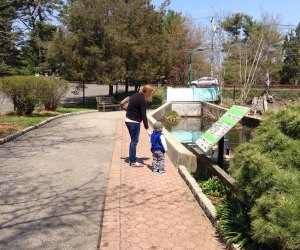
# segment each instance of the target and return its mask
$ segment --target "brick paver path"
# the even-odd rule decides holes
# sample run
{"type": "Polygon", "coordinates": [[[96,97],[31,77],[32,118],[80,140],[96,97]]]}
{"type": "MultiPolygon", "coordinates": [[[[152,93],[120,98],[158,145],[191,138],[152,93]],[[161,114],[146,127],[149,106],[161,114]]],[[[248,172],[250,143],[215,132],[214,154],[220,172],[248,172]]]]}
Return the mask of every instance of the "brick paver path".
{"type": "Polygon", "coordinates": [[[142,127],[137,151],[137,155],[145,158],[139,158],[145,163],[145,167],[131,167],[124,161],[128,155],[129,136],[126,127],[123,121],[119,121],[117,127],[117,131],[113,157],[108,184],[100,246],[100,249],[110,249],[114,250],[119,249],[123,250],[128,249],[132,250],[137,249],[191,249],[204,250],[225,249],[225,247],[219,240],[214,228],[201,209],[168,157],[166,157],[166,174],[153,173],[148,169],[146,165],[151,163],[151,159],[150,146],[147,133],[142,127]]]}

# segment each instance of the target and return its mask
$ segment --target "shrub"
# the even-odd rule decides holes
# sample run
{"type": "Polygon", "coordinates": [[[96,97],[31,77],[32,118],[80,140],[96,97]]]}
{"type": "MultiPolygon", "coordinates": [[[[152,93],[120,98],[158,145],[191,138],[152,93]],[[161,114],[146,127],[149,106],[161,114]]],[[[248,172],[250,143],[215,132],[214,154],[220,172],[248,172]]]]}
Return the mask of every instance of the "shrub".
{"type": "Polygon", "coordinates": [[[206,181],[200,182],[199,185],[205,194],[217,197],[224,197],[228,191],[228,190],[224,184],[215,176],[213,176],[206,181]]]}
{"type": "Polygon", "coordinates": [[[168,121],[172,122],[176,121],[180,119],[180,114],[179,116],[178,112],[174,111],[169,111],[171,112],[167,112],[165,116],[165,120],[168,121]]]}
{"type": "Polygon", "coordinates": [[[46,109],[51,110],[55,110],[59,102],[59,101],[66,92],[68,90],[68,86],[67,82],[54,78],[48,77],[22,76],[14,76],[8,77],[1,78],[0,91],[8,98],[12,101],[16,110],[18,115],[25,114],[31,114],[33,111],[36,105],[40,103],[44,104],[46,109]]]}
{"type": "Polygon", "coordinates": [[[300,202],[300,159],[300,101],[296,104],[285,108],[276,112],[267,113],[264,120],[255,132],[254,139],[249,143],[240,145],[235,153],[235,156],[230,166],[229,171],[236,180],[238,188],[241,192],[242,197],[249,200],[252,205],[250,212],[252,231],[253,237],[259,242],[270,245],[276,245],[278,249],[300,249],[300,202]]]}
{"type": "Polygon", "coordinates": [[[5,77],[1,79],[1,90],[7,98],[11,99],[18,114],[31,114],[33,111],[35,106],[39,101],[36,85],[38,84],[33,77],[15,76],[11,77],[5,77]]]}
{"type": "Polygon", "coordinates": [[[61,99],[62,99],[68,90],[69,88],[68,82],[57,78],[49,77],[45,77],[43,83],[41,90],[42,90],[40,94],[41,102],[44,106],[46,110],[53,111],[55,111],[59,104],[61,99]]]}

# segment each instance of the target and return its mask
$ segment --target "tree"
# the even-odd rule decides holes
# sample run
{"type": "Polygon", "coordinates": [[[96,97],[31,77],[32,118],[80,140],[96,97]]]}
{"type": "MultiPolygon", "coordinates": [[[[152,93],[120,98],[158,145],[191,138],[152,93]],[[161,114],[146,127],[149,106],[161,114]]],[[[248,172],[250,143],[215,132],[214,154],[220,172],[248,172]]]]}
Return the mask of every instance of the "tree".
{"type": "Polygon", "coordinates": [[[280,73],[281,77],[281,82],[284,83],[296,83],[300,82],[300,22],[297,27],[294,31],[290,31],[285,37],[283,48],[285,57],[284,60],[282,69],[280,73]]]}
{"type": "Polygon", "coordinates": [[[20,37],[20,33],[13,31],[13,22],[17,15],[16,10],[16,6],[12,5],[10,1],[2,1],[0,7],[0,75],[8,75],[13,73],[14,67],[18,64],[17,59],[19,57],[19,53],[16,47],[18,43],[20,37]]]}
{"type": "Polygon", "coordinates": [[[173,11],[169,11],[164,17],[164,23],[163,23],[165,42],[165,49],[163,55],[162,62],[164,69],[164,75],[168,77],[173,84],[181,84],[187,80],[189,63],[189,54],[193,52],[193,63],[195,67],[193,67],[194,71],[198,70],[199,61],[200,57],[194,53],[197,49],[201,43],[203,36],[203,29],[194,23],[193,19],[186,17],[182,17],[180,13],[177,13],[173,11]]]}
{"type": "Polygon", "coordinates": [[[300,150],[299,146],[300,140],[300,103],[293,104],[275,113],[273,112],[268,113],[260,126],[256,129],[254,139],[249,143],[241,144],[235,152],[234,158],[229,170],[230,174],[234,177],[237,183],[237,187],[243,199],[247,200],[252,204],[250,213],[252,229],[252,234],[259,242],[267,244],[274,247],[271,249],[299,249],[300,245],[300,203],[298,202],[300,198],[300,150]]]}
{"type": "Polygon", "coordinates": [[[224,81],[226,82],[239,84],[241,88],[240,102],[244,104],[251,88],[255,83],[262,82],[263,77],[268,70],[270,71],[270,75],[274,75],[278,74],[278,66],[281,62],[280,58],[281,56],[280,46],[281,36],[277,30],[276,19],[266,14],[263,17],[262,22],[253,21],[251,16],[239,13],[237,13],[223,20],[222,26],[229,36],[229,40],[224,45],[227,56],[223,65],[226,70],[224,81]]]}
{"type": "MultiPolygon", "coordinates": [[[[65,55],[64,64],[69,64],[64,69],[64,74],[68,76],[72,79],[77,79],[93,81],[110,85],[122,80],[137,86],[143,83],[151,81],[160,73],[161,64],[160,60],[163,49],[160,42],[163,36],[161,26],[161,20],[159,15],[147,1],[136,0],[124,2],[107,0],[103,1],[97,1],[86,0],[82,1],[70,1],[64,19],[67,29],[65,36],[65,40],[68,47],[72,48],[68,55],[65,55]]],[[[55,53],[54,52],[52,57],[48,56],[49,62],[54,61],[55,53]]]]}
{"type": "Polygon", "coordinates": [[[136,0],[132,0],[123,5],[121,9],[122,13],[119,17],[118,22],[123,24],[121,33],[123,42],[121,45],[121,56],[124,60],[125,64],[125,73],[124,78],[127,86],[130,84],[135,85],[137,89],[142,84],[152,81],[161,75],[162,70],[161,67],[162,63],[161,62],[164,46],[164,39],[162,29],[162,21],[161,16],[150,3],[150,1],[136,0]]]}
{"type": "Polygon", "coordinates": [[[32,0],[30,1],[20,1],[17,10],[16,24],[20,30],[23,30],[23,33],[26,34],[25,39],[22,45],[22,64],[23,72],[28,74],[39,73],[42,69],[42,65],[45,61],[45,43],[50,40],[51,40],[53,32],[56,30],[56,26],[50,23],[54,20],[57,20],[57,15],[60,11],[63,5],[63,0],[32,0]]]}

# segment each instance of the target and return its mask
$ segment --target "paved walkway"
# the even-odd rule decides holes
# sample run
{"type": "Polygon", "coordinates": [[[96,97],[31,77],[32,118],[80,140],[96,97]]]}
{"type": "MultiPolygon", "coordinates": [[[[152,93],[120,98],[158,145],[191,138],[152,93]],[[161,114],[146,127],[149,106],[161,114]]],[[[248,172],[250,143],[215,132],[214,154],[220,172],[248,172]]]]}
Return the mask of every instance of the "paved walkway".
{"type": "Polygon", "coordinates": [[[55,120],[16,139],[0,146],[0,249],[82,249],[86,250],[103,249],[121,250],[130,249],[193,249],[202,250],[225,249],[224,245],[219,242],[215,231],[167,156],[166,161],[166,174],[153,174],[146,166],[151,162],[147,132],[142,129],[137,152],[146,167],[132,168],[127,163],[129,136],[123,121],[125,111],[104,113],[98,112],[67,117],[55,120]]]}
{"type": "Polygon", "coordinates": [[[0,145],[0,249],[22,250],[26,249],[35,250],[69,249],[84,250],[94,250],[99,248],[100,228],[107,183],[114,147],[117,122],[124,114],[120,112],[107,113],[95,112],[56,119],[41,127],[33,130],[21,136],[10,142],[0,145]]]}
{"type": "Polygon", "coordinates": [[[139,161],[144,163],[145,167],[137,167],[133,168],[128,165],[128,147],[130,139],[125,125],[123,121],[118,121],[116,139],[109,178],[104,214],[102,231],[100,249],[122,250],[147,249],[171,249],[175,250],[184,249],[210,250],[225,249],[225,246],[219,242],[214,228],[201,209],[168,157],[166,157],[166,174],[153,173],[147,168],[147,164],[151,163],[150,145],[148,139],[148,135],[144,129],[142,129],[137,151],[137,155],[140,156],[139,161]]]}

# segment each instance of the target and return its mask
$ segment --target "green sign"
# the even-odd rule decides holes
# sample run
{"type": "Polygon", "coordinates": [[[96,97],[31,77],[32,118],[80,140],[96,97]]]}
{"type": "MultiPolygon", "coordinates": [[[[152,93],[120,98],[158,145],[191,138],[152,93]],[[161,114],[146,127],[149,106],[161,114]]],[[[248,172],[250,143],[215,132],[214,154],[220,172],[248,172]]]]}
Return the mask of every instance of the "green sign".
{"type": "Polygon", "coordinates": [[[204,152],[208,152],[214,144],[215,144],[233,127],[249,112],[250,108],[234,105],[222,116],[221,116],[217,122],[213,123],[211,127],[204,133],[202,135],[196,142],[196,143],[204,152]]]}

